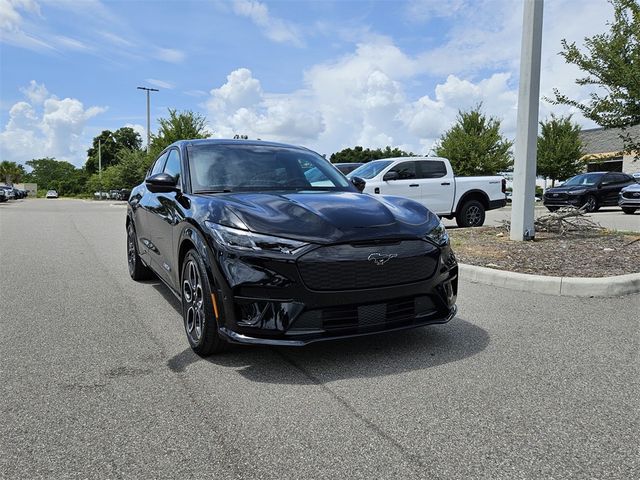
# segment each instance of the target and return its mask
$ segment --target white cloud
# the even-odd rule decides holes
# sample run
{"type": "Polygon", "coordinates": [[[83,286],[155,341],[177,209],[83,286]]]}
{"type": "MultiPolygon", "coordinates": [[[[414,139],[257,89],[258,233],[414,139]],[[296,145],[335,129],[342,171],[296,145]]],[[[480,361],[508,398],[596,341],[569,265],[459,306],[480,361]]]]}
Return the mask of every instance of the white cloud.
{"type": "Polygon", "coordinates": [[[249,0],[235,0],[233,4],[233,9],[236,14],[242,16],[249,18],[254,24],[261,28],[264,33],[270,40],[280,43],[290,43],[299,47],[304,45],[299,29],[291,23],[270,15],[268,8],[265,4],[257,1],[249,0]]]}
{"type": "Polygon", "coordinates": [[[39,4],[33,0],[0,0],[0,42],[5,43],[24,48],[41,51],[46,50],[52,50],[53,48],[50,44],[37,36],[30,33],[25,32],[23,26],[24,22],[23,13],[32,16],[41,16],[39,4]]]}
{"type": "Polygon", "coordinates": [[[43,104],[45,99],[49,97],[49,93],[44,84],[38,84],[35,80],[31,80],[28,86],[20,89],[20,90],[28,99],[32,104],[38,105],[43,104]]]}
{"type": "Polygon", "coordinates": [[[155,58],[166,62],[173,63],[179,63],[183,62],[186,57],[185,53],[181,51],[176,49],[162,48],[157,48],[155,54],[155,58]]]}
{"type": "Polygon", "coordinates": [[[175,86],[172,82],[156,79],[150,78],[146,78],[146,82],[156,87],[166,89],[171,89],[175,88],[175,86]]]}
{"type": "Polygon", "coordinates": [[[105,111],[106,108],[94,106],[87,108],[77,99],[71,98],[58,99],[56,96],[48,94],[45,86],[32,81],[28,86],[21,90],[32,103],[21,101],[13,105],[9,111],[9,120],[0,134],[0,151],[3,158],[22,163],[34,158],[49,156],[69,161],[79,166],[83,164],[86,156],[86,149],[90,140],[85,137],[87,121],[105,111]]]}
{"type": "Polygon", "coordinates": [[[146,129],[143,125],[139,124],[126,123],[123,127],[128,127],[133,129],[136,133],[138,133],[143,140],[143,142],[146,146],[146,129]]]}

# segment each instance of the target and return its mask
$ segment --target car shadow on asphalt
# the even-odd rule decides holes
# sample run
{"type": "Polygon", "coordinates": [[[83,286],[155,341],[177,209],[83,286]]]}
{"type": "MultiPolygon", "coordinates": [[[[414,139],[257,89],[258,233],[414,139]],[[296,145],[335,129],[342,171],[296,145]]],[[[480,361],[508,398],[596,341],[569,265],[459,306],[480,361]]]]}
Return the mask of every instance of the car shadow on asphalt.
{"type": "Polygon", "coordinates": [[[426,369],[465,359],[484,350],[491,340],[487,331],[470,322],[457,317],[445,325],[436,325],[370,336],[316,343],[303,347],[232,346],[230,351],[203,359],[197,355],[189,348],[167,361],[167,366],[174,372],[185,372],[190,364],[201,361],[228,368],[233,368],[245,378],[253,382],[279,384],[318,384],[352,378],[372,378],[426,369]]]}

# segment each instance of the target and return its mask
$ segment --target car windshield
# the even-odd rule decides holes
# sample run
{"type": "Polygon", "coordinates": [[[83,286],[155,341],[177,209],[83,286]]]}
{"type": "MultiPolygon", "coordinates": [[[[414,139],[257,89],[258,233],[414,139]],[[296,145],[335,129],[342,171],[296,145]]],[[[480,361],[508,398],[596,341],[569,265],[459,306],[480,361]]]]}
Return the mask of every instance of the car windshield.
{"type": "Polygon", "coordinates": [[[572,177],[563,184],[563,186],[581,186],[579,185],[588,186],[592,186],[598,183],[598,181],[604,176],[600,173],[587,173],[572,177]]]}
{"type": "Polygon", "coordinates": [[[303,190],[332,190],[347,191],[352,189],[347,179],[322,157],[308,150],[276,146],[249,144],[245,145],[231,144],[196,144],[188,147],[190,174],[193,193],[238,191],[303,190]]]}
{"type": "Polygon", "coordinates": [[[365,179],[370,179],[376,176],[383,170],[393,162],[392,160],[376,160],[365,164],[354,170],[346,176],[348,178],[359,177],[365,179]]]}

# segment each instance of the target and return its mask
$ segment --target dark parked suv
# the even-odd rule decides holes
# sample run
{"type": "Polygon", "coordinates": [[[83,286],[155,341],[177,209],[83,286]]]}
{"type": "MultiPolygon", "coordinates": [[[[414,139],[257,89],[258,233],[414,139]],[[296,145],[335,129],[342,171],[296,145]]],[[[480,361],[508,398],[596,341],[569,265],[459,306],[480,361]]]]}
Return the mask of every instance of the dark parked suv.
{"type": "Polygon", "coordinates": [[[156,159],[144,182],[131,192],[126,219],[129,273],[134,280],[145,279],[153,271],[181,301],[184,325],[190,346],[201,356],[222,350],[227,342],[278,345],[303,345],[311,342],[448,322],[456,313],[458,266],[441,220],[419,203],[400,197],[373,196],[361,193],[362,181],[354,178],[354,185],[318,154],[303,148],[275,143],[225,140],[194,140],[175,142],[156,159]]]}
{"type": "Polygon", "coordinates": [[[588,212],[594,212],[603,206],[617,206],[620,189],[636,182],[630,175],[618,172],[592,172],[578,175],[569,179],[561,186],[548,189],[544,195],[544,204],[550,212],[564,206],[572,206],[578,208],[584,206],[588,212]]]}

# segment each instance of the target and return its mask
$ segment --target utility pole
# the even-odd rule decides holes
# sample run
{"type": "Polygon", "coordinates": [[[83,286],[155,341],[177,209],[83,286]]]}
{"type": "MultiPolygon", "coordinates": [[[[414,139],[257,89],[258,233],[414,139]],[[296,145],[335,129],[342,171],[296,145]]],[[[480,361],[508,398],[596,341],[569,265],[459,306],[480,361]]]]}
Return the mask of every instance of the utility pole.
{"type": "Polygon", "coordinates": [[[149,153],[150,143],[150,92],[157,92],[160,90],[154,88],[142,87],[138,86],[137,89],[146,91],[147,109],[147,153],[149,153]]]}
{"type": "Polygon", "coordinates": [[[101,150],[101,140],[102,139],[98,138],[98,152],[99,172],[99,185],[100,183],[99,196],[100,194],[99,200],[102,200],[102,171],[101,150]]]}
{"type": "Polygon", "coordinates": [[[517,130],[515,142],[515,153],[512,208],[510,238],[517,241],[531,240],[535,237],[534,220],[534,208],[539,102],[541,54],[543,11],[543,0],[524,0],[523,31],[522,38],[517,123],[517,130]]]}

